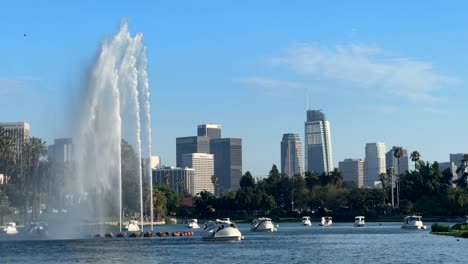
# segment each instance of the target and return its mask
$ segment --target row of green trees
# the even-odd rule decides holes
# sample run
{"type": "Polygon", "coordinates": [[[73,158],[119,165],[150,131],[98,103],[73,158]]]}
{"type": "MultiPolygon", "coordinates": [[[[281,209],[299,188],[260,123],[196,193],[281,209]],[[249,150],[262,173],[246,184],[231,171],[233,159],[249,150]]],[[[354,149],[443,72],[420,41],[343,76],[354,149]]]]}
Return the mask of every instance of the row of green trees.
{"type": "MultiPolygon", "coordinates": [[[[203,216],[211,213],[215,210],[219,212],[232,211],[243,211],[248,213],[261,212],[268,212],[277,210],[305,212],[311,210],[322,212],[328,211],[370,214],[383,214],[420,213],[438,215],[462,215],[468,213],[467,170],[468,154],[460,163],[457,171],[460,176],[457,180],[453,178],[452,169],[440,170],[437,162],[432,163],[421,161],[419,152],[415,151],[410,156],[415,165],[415,169],[400,173],[391,177],[385,173],[380,176],[382,184],[382,188],[357,188],[356,183],[343,181],[342,173],[337,169],[327,174],[323,173],[307,172],[303,175],[296,175],[289,177],[280,173],[274,164],[267,177],[256,181],[250,172],[245,172],[240,181],[240,189],[234,192],[216,196],[208,192],[203,192],[196,199],[196,213],[203,216]],[[398,199],[396,206],[392,206],[392,196],[395,191],[391,183],[393,177],[398,199]]],[[[399,160],[402,156],[402,151],[397,149],[394,156],[399,160]]]]}
{"type": "Polygon", "coordinates": [[[40,206],[41,200],[43,200],[46,192],[50,191],[49,186],[45,183],[44,179],[48,173],[49,167],[45,157],[47,154],[46,142],[39,138],[33,137],[26,141],[19,140],[17,136],[0,126],[0,172],[3,174],[2,191],[0,195],[0,224],[3,224],[5,215],[12,213],[13,208],[20,208],[25,222],[29,220],[37,220],[39,216],[40,206]],[[28,211],[30,207],[32,210],[30,219],[28,219],[28,211]]]}
{"type": "Polygon", "coordinates": [[[352,183],[348,183],[343,181],[342,173],[337,169],[328,174],[319,174],[312,172],[307,172],[303,175],[295,175],[291,177],[280,173],[274,164],[269,173],[268,177],[255,181],[250,172],[246,172],[241,178],[240,183],[240,189],[235,192],[224,194],[217,197],[208,192],[203,192],[196,199],[196,212],[202,215],[209,215],[213,210],[212,208],[221,213],[229,211],[242,211],[247,214],[258,213],[262,214],[277,211],[285,211],[306,212],[311,210],[315,210],[319,212],[326,212],[334,210],[341,210],[350,208],[354,211],[363,211],[374,212],[378,209],[377,206],[381,206],[385,204],[385,192],[381,189],[360,189],[352,183]]]}

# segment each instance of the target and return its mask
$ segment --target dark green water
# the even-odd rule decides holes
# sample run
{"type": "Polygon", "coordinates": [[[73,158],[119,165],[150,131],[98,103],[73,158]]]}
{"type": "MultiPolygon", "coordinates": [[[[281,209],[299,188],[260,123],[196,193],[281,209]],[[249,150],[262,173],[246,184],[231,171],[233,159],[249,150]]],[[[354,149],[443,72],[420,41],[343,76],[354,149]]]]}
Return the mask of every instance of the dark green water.
{"type": "MultiPolygon", "coordinates": [[[[468,239],[458,239],[453,237],[430,235],[429,230],[417,231],[402,230],[399,223],[369,223],[365,228],[355,228],[352,223],[339,223],[329,227],[320,227],[315,224],[309,228],[296,223],[281,223],[277,233],[258,233],[250,232],[248,223],[238,225],[246,239],[238,242],[209,242],[201,240],[202,230],[196,230],[196,235],[191,237],[115,238],[94,238],[71,240],[16,240],[3,238],[0,242],[0,263],[244,263],[393,263],[468,263],[468,239]]],[[[155,231],[188,231],[182,225],[155,226],[155,231]]]]}

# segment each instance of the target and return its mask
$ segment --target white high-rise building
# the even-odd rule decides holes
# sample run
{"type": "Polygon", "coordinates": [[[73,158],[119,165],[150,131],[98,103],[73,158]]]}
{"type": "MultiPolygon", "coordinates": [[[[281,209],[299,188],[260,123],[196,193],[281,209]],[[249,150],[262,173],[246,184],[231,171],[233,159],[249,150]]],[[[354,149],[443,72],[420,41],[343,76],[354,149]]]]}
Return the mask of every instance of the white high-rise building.
{"type": "Polygon", "coordinates": [[[287,133],[283,135],[281,143],[281,172],[291,177],[296,174],[300,174],[303,172],[302,161],[302,148],[300,138],[298,134],[287,133]]]}
{"type": "Polygon", "coordinates": [[[214,154],[198,153],[191,153],[182,155],[182,167],[193,168],[195,172],[194,179],[194,193],[196,194],[200,192],[205,190],[209,192],[214,193],[214,186],[212,182],[211,178],[214,174],[214,154]]]}
{"type": "Polygon", "coordinates": [[[380,181],[379,175],[382,173],[386,173],[386,145],[382,142],[378,142],[376,143],[367,143],[365,149],[364,181],[364,185],[370,187],[375,187],[380,181]]]}
{"type": "Polygon", "coordinates": [[[305,171],[314,171],[318,173],[326,172],[327,173],[333,170],[330,124],[321,110],[307,110],[307,120],[305,123],[305,144],[304,148],[305,164],[305,171]]]}

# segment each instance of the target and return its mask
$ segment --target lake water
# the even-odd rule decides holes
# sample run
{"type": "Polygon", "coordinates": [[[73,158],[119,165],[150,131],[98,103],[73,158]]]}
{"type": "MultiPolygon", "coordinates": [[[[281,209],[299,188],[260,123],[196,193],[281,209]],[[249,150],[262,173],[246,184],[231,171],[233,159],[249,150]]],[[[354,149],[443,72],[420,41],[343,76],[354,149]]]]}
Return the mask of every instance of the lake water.
{"type": "MultiPolygon", "coordinates": [[[[400,223],[368,223],[366,227],[360,228],[353,227],[353,223],[335,223],[330,227],[322,227],[315,225],[306,228],[299,223],[280,223],[278,233],[260,233],[250,232],[248,223],[238,225],[246,240],[235,242],[210,242],[202,240],[202,229],[195,230],[195,236],[191,237],[116,238],[94,238],[70,240],[20,240],[4,239],[0,240],[0,263],[244,263],[368,263],[468,263],[468,239],[458,239],[454,237],[431,235],[428,230],[416,231],[401,230],[400,223]]],[[[155,226],[155,231],[188,231],[183,225],[155,226]]]]}

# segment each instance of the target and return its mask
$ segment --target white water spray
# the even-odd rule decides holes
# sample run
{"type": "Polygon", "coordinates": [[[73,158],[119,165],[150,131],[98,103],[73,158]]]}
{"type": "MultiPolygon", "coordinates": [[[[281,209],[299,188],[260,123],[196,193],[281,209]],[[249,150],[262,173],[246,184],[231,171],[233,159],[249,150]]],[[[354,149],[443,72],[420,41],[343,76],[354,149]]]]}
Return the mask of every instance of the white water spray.
{"type": "Polygon", "coordinates": [[[103,43],[95,63],[90,72],[87,94],[84,99],[78,132],[75,138],[75,169],[74,184],[77,198],[80,202],[79,211],[80,221],[110,222],[112,218],[118,216],[120,228],[122,224],[122,204],[128,201],[123,200],[122,189],[122,172],[121,147],[122,140],[128,142],[134,148],[138,162],[138,167],[135,179],[126,179],[139,185],[138,201],[132,202],[140,204],[140,218],[143,232],[143,199],[142,134],[144,138],[144,155],[150,158],[151,150],[151,123],[149,93],[149,88],[146,70],[147,64],[145,48],[142,41],[142,33],[132,37],[128,30],[127,22],[123,22],[117,34],[111,39],[103,43]]]}

